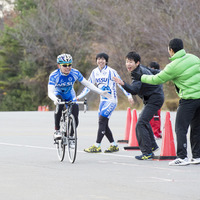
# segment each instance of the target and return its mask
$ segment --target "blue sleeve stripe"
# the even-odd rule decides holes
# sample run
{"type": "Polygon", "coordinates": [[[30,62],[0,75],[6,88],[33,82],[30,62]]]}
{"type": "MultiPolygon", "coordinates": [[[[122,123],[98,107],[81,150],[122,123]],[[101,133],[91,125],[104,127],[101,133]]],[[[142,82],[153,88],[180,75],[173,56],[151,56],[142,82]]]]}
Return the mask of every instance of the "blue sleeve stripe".
{"type": "Polygon", "coordinates": [[[109,84],[109,80],[111,80],[111,71],[109,71],[108,82],[108,86],[109,84]]]}
{"type": "Polygon", "coordinates": [[[56,83],[52,82],[47,83],[50,85],[56,85],[54,84],[56,83]]]}

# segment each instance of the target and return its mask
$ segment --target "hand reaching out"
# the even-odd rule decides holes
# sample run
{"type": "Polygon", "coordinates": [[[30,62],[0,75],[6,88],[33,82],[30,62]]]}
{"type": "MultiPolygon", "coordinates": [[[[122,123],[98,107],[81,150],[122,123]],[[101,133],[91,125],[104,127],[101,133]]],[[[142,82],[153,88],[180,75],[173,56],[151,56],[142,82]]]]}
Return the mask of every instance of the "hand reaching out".
{"type": "Polygon", "coordinates": [[[134,102],[134,99],[132,98],[128,98],[129,103],[133,106],[134,102]]]}
{"type": "Polygon", "coordinates": [[[116,77],[113,77],[114,80],[117,84],[124,85],[124,82],[120,79],[116,77]]]}

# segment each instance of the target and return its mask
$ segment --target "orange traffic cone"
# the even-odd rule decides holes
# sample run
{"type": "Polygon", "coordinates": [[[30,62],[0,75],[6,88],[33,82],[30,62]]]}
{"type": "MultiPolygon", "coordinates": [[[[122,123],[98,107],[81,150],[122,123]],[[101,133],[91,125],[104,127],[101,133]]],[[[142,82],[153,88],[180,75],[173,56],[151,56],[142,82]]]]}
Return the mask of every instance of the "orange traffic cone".
{"type": "Polygon", "coordinates": [[[161,152],[160,156],[154,156],[154,159],[165,160],[172,159],[176,159],[176,154],[174,141],[172,127],[170,117],[170,112],[166,112],[166,116],[165,121],[163,132],[163,137],[162,141],[161,152]]]}
{"type": "Polygon", "coordinates": [[[49,111],[49,106],[47,105],[45,109],[45,111],[49,111]]]}
{"type": "Polygon", "coordinates": [[[46,106],[44,106],[46,105],[42,106],[42,111],[45,111],[46,110],[46,106]]]}
{"type": "Polygon", "coordinates": [[[131,110],[129,106],[127,109],[127,111],[126,124],[125,129],[125,133],[124,140],[119,140],[116,142],[121,143],[128,143],[129,139],[130,130],[131,126],[131,110]]]}
{"type": "Polygon", "coordinates": [[[129,142],[128,147],[124,147],[125,150],[138,150],[140,149],[138,143],[136,136],[136,129],[135,131],[136,127],[137,119],[137,114],[136,109],[133,109],[133,113],[132,118],[131,128],[129,138],[129,142]]]}
{"type": "Polygon", "coordinates": [[[42,106],[38,106],[38,111],[42,111],[42,106]]]}

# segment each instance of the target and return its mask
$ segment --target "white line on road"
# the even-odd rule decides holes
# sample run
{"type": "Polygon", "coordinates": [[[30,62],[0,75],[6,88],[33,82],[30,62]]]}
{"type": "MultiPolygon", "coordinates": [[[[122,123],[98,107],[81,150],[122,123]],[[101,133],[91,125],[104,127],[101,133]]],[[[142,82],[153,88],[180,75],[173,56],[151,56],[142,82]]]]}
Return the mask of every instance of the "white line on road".
{"type": "MultiPolygon", "coordinates": [[[[31,145],[16,144],[10,143],[2,143],[1,141],[0,145],[12,146],[19,147],[33,148],[38,149],[54,150],[56,150],[56,148],[50,147],[35,146],[31,145]]],[[[110,156],[122,157],[129,158],[133,158],[132,156],[124,155],[115,154],[111,154],[101,153],[101,155],[110,156]]],[[[82,153],[86,153],[87,152],[81,151],[78,150],[78,152],[82,153]]]]}
{"type": "Polygon", "coordinates": [[[45,147],[39,146],[25,145],[19,144],[5,143],[0,143],[0,145],[12,146],[21,147],[33,148],[42,149],[55,150],[55,148],[45,147]]]}
{"type": "MultiPolygon", "coordinates": [[[[117,165],[132,166],[139,167],[143,167],[152,168],[160,170],[166,170],[180,172],[188,172],[188,169],[184,170],[180,170],[176,168],[161,167],[145,165],[140,164],[130,163],[117,162],[113,162],[113,164],[117,165]]],[[[56,148],[50,147],[35,146],[31,145],[18,144],[8,143],[4,143],[0,142],[0,145],[12,146],[17,147],[34,148],[37,149],[52,150],[56,151],[56,148]]],[[[106,156],[118,157],[129,158],[133,158],[133,156],[123,155],[117,154],[111,153],[113,154],[101,153],[97,155],[101,155],[106,156]]],[[[99,161],[99,163],[105,163],[110,161],[105,161],[101,160],[103,161],[99,161]]],[[[83,153],[87,154],[86,152],[82,151],[78,151],[79,153],[83,153]]],[[[150,161],[141,161],[144,162],[152,162],[150,161]]]]}

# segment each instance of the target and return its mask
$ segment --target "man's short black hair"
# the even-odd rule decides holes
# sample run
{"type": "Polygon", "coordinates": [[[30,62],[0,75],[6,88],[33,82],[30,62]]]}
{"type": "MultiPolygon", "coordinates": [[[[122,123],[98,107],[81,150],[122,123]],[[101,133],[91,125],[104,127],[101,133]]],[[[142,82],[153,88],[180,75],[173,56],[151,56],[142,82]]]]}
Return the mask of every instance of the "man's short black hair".
{"type": "Polygon", "coordinates": [[[160,69],[160,65],[156,62],[151,62],[149,65],[150,68],[156,69],[160,69]]]}
{"type": "Polygon", "coordinates": [[[140,55],[133,51],[131,52],[130,52],[126,55],[126,59],[133,60],[135,61],[136,64],[139,60],[140,63],[141,59],[140,55]]]}
{"type": "Polygon", "coordinates": [[[175,53],[180,50],[184,48],[183,45],[183,41],[181,39],[175,38],[173,39],[169,42],[169,49],[172,49],[174,52],[175,53]]]}
{"type": "Polygon", "coordinates": [[[99,53],[98,55],[97,53],[96,60],[99,58],[104,58],[106,61],[106,65],[108,62],[109,56],[105,53],[99,53]]]}

